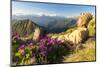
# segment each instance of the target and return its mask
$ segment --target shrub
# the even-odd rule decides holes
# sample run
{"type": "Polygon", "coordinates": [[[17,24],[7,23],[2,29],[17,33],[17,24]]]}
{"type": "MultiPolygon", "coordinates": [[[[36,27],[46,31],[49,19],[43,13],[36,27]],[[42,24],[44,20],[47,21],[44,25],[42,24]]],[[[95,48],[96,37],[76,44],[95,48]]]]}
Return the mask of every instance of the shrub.
{"type": "Polygon", "coordinates": [[[36,42],[33,43],[31,42],[27,44],[27,43],[20,46],[17,50],[19,50],[15,53],[16,63],[18,65],[22,65],[35,64],[39,64],[52,63],[56,63],[60,62],[61,58],[66,54],[67,54],[68,50],[65,46],[64,42],[63,42],[59,40],[54,39],[50,39],[50,38],[46,36],[38,40],[38,42],[34,43],[36,42]]]}

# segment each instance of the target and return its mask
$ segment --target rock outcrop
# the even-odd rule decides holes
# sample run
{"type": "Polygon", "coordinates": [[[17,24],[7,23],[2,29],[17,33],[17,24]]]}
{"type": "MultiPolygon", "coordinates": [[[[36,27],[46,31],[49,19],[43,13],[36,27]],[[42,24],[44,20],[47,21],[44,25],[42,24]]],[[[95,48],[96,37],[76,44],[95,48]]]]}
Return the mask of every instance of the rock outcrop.
{"type": "MultiPolygon", "coordinates": [[[[80,43],[84,42],[88,37],[89,33],[88,32],[88,28],[87,27],[89,22],[92,18],[93,17],[91,13],[83,13],[78,17],[77,26],[76,30],[72,31],[72,33],[68,34],[61,35],[57,37],[56,38],[56,39],[61,40],[67,42],[71,44],[73,44],[73,46],[75,46],[79,44],[80,43]]],[[[54,36],[50,37],[53,38],[54,38],[54,36]]]]}
{"type": "Polygon", "coordinates": [[[89,22],[92,18],[92,15],[89,13],[82,13],[79,17],[77,23],[77,29],[72,32],[69,36],[67,40],[71,41],[73,44],[78,44],[85,41],[88,37],[88,28],[87,27],[89,22]]]}

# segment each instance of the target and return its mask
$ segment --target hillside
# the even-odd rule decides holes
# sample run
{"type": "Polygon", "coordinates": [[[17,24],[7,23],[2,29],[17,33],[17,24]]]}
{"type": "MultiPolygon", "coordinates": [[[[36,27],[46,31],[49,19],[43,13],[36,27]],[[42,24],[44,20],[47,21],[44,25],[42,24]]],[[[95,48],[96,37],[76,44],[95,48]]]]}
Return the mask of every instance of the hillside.
{"type": "MultiPolygon", "coordinates": [[[[45,29],[45,27],[40,26],[36,24],[30,20],[14,20],[14,23],[12,25],[12,29],[13,29],[12,33],[15,32],[19,33],[12,36],[12,42],[13,46],[12,53],[14,65],[19,65],[36,64],[46,64],[67,62],[71,62],[88,61],[95,61],[96,59],[96,42],[95,33],[96,35],[95,29],[96,25],[95,18],[91,13],[82,13],[78,18],[77,22],[74,23],[78,25],[73,26],[75,25],[74,24],[64,31],[60,33],[53,33],[50,31],[49,31],[50,33],[46,33],[42,30],[45,30],[47,32],[45,29]],[[44,33],[43,34],[43,35],[40,34],[44,33]],[[17,35],[19,34],[20,36],[17,35]],[[16,59],[17,58],[19,59],[16,59]]],[[[56,25],[56,22],[49,24],[50,26],[47,25],[47,27],[52,28],[55,23],[56,25]]],[[[60,30],[58,27],[57,30],[60,30]]],[[[55,31],[54,28],[53,30],[55,31]]],[[[47,29],[48,31],[48,28],[47,29]]]]}
{"type": "Polygon", "coordinates": [[[78,50],[78,51],[71,54],[67,56],[64,56],[64,58],[63,62],[74,62],[87,61],[95,61],[96,59],[95,55],[97,54],[95,53],[96,51],[95,45],[96,47],[95,39],[94,38],[90,38],[82,45],[87,45],[83,47],[85,48],[83,48],[78,50]]]}
{"type": "Polygon", "coordinates": [[[17,20],[12,22],[12,32],[16,32],[20,34],[22,36],[29,35],[33,33],[35,29],[35,28],[39,27],[41,30],[40,26],[39,26],[35,23],[32,21],[28,19],[24,19],[26,20],[17,20]]]}

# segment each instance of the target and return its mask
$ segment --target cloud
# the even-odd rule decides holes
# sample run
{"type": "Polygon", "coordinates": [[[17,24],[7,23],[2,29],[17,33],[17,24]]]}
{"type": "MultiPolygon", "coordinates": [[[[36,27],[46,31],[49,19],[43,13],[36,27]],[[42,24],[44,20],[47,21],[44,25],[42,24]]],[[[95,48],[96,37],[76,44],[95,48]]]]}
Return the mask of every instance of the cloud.
{"type": "Polygon", "coordinates": [[[13,10],[12,13],[12,15],[29,15],[33,14],[33,12],[25,10],[26,11],[20,10],[13,10]]]}
{"type": "Polygon", "coordinates": [[[21,10],[12,10],[12,15],[33,15],[44,16],[42,15],[49,16],[57,16],[57,14],[56,13],[44,12],[37,12],[26,10],[25,11],[21,10]]]}
{"type": "Polygon", "coordinates": [[[57,14],[53,13],[46,13],[40,12],[36,14],[40,16],[46,15],[44,16],[57,16],[57,14]]]}

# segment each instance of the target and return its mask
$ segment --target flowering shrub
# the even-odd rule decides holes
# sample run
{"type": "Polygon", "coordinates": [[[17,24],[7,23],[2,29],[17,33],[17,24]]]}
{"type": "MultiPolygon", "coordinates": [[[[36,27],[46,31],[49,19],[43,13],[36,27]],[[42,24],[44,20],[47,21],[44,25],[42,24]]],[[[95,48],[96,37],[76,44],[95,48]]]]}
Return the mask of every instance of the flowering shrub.
{"type": "Polygon", "coordinates": [[[18,40],[20,36],[17,32],[13,32],[12,35],[12,40],[18,40]]]}
{"type": "Polygon", "coordinates": [[[68,50],[67,49],[64,45],[65,45],[64,42],[60,41],[61,40],[51,39],[50,37],[44,36],[46,37],[43,37],[36,42],[31,42],[23,44],[18,47],[17,51],[14,56],[15,62],[17,65],[22,65],[35,64],[39,64],[54,63],[58,63],[60,61],[61,63],[61,58],[64,57],[62,56],[66,54],[68,50]]]}

